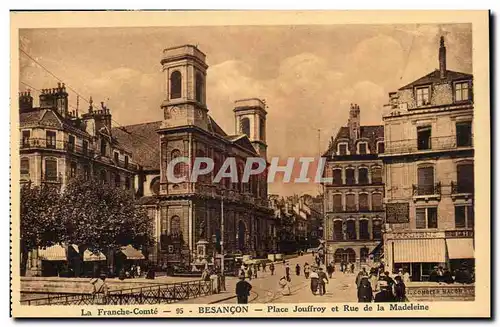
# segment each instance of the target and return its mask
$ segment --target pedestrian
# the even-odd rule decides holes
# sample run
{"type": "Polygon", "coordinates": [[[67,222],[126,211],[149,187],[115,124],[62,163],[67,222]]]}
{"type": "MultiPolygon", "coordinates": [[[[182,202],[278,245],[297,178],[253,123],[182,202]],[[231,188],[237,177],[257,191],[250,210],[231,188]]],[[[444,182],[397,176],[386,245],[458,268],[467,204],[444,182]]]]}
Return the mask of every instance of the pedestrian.
{"type": "Polygon", "coordinates": [[[332,278],[332,276],[334,269],[331,263],[329,263],[326,268],[327,269],[328,277],[331,278],[332,278]]]}
{"type": "Polygon", "coordinates": [[[272,261],[269,268],[271,272],[271,275],[275,275],[274,274],[275,267],[273,262],[272,261]]]}
{"type": "Polygon", "coordinates": [[[310,285],[312,294],[315,296],[319,286],[319,275],[316,271],[316,268],[313,268],[311,273],[310,276],[311,281],[310,285]]]}
{"type": "Polygon", "coordinates": [[[216,271],[212,270],[209,275],[209,280],[211,281],[212,287],[213,292],[216,294],[220,293],[220,282],[218,276],[215,272],[216,271]]]}
{"type": "Polygon", "coordinates": [[[136,266],[137,276],[139,279],[141,276],[141,267],[142,266],[138,265],[136,266]]]}
{"type": "Polygon", "coordinates": [[[373,268],[374,269],[371,269],[369,278],[373,293],[377,292],[379,290],[379,286],[378,284],[379,278],[377,269],[373,268]]]}
{"type": "Polygon", "coordinates": [[[345,262],[342,260],[340,264],[340,266],[341,272],[345,274],[345,262]]]}
{"type": "Polygon", "coordinates": [[[258,266],[259,265],[254,265],[253,268],[253,272],[255,280],[257,278],[258,266]]]}
{"type": "Polygon", "coordinates": [[[92,294],[93,296],[93,304],[98,304],[103,305],[107,304],[108,290],[109,292],[108,286],[105,280],[106,280],[106,276],[107,275],[103,274],[99,277],[101,278],[96,278],[90,281],[93,286],[92,294]]]}
{"type": "Polygon", "coordinates": [[[297,264],[295,268],[296,274],[298,276],[300,276],[300,272],[301,268],[299,264],[297,264]]]}
{"type": "Polygon", "coordinates": [[[326,294],[326,283],[330,283],[326,274],[320,266],[318,274],[319,278],[319,282],[320,294],[321,296],[325,294],[326,294]]]}
{"type": "Polygon", "coordinates": [[[355,282],[358,288],[359,288],[361,282],[361,278],[366,276],[367,278],[368,276],[368,272],[367,274],[366,269],[364,266],[361,271],[358,274],[356,278],[356,280],[355,282]]]}
{"type": "Polygon", "coordinates": [[[405,292],[406,287],[401,277],[402,276],[396,276],[395,279],[395,283],[394,288],[395,298],[397,302],[406,302],[406,290],[405,292]]]}
{"type": "Polygon", "coordinates": [[[373,298],[373,292],[372,287],[369,280],[367,276],[362,276],[357,292],[358,296],[358,302],[362,303],[367,302],[372,302],[373,298]]]}
{"type": "Polygon", "coordinates": [[[235,292],[237,296],[237,303],[240,304],[248,304],[248,298],[250,294],[250,292],[252,288],[251,284],[246,281],[244,276],[239,277],[240,281],[236,284],[236,288],[235,292]]]}
{"type": "Polygon", "coordinates": [[[202,273],[201,278],[204,281],[209,281],[210,279],[210,273],[208,269],[209,268],[205,268],[202,273]]]}
{"type": "Polygon", "coordinates": [[[430,272],[429,277],[429,281],[434,282],[439,282],[438,266],[434,266],[432,271],[430,272]]]}
{"type": "Polygon", "coordinates": [[[387,281],[383,280],[379,281],[380,292],[379,292],[375,295],[374,302],[395,302],[395,299],[393,294],[391,290],[388,285],[387,281]]]}
{"type": "Polygon", "coordinates": [[[262,264],[263,272],[266,272],[266,262],[263,262],[262,264]]]}
{"type": "Polygon", "coordinates": [[[350,268],[350,273],[354,274],[355,268],[355,267],[354,263],[351,263],[350,268]]]}
{"type": "Polygon", "coordinates": [[[451,273],[448,268],[444,268],[442,279],[443,282],[447,284],[451,284],[455,282],[454,281],[451,273]]]}
{"type": "Polygon", "coordinates": [[[408,271],[405,267],[405,269],[403,269],[403,274],[402,278],[404,283],[405,283],[405,285],[409,283],[411,280],[410,281],[410,276],[408,271]]]}
{"type": "Polygon", "coordinates": [[[245,278],[249,280],[253,279],[252,278],[252,273],[253,275],[251,268],[251,266],[245,266],[245,278]]]}
{"type": "Polygon", "coordinates": [[[309,264],[307,262],[304,264],[304,268],[303,269],[305,278],[307,279],[309,278],[310,270],[309,264]]]}
{"type": "Polygon", "coordinates": [[[438,282],[443,282],[443,277],[444,273],[443,268],[444,267],[440,266],[439,265],[437,273],[438,275],[438,282]]]}
{"type": "Polygon", "coordinates": [[[291,290],[289,281],[287,280],[286,276],[282,276],[279,282],[279,284],[280,290],[282,294],[282,295],[287,296],[291,294],[291,290]]]}
{"type": "Polygon", "coordinates": [[[380,276],[379,280],[381,280],[386,281],[390,290],[392,290],[394,284],[394,280],[390,277],[390,273],[387,271],[385,271],[383,275],[380,276]]]}
{"type": "Polygon", "coordinates": [[[290,268],[288,263],[286,263],[285,270],[285,274],[287,278],[288,281],[291,282],[290,272],[290,268]]]}

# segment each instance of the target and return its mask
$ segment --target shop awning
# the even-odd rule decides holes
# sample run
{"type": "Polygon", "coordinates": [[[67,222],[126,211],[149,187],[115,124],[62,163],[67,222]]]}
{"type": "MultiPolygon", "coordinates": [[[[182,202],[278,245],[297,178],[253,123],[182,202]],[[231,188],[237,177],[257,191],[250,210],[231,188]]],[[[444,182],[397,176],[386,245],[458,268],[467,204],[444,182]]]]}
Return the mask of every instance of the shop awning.
{"type": "Polygon", "coordinates": [[[141,251],[138,250],[133,247],[134,246],[129,245],[124,247],[123,246],[120,250],[126,257],[127,259],[132,260],[144,260],[145,258],[141,251]]]}
{"type": "MultiPolygon", "coordinates": [[[[94,254],[93,252],[88,249],[84,251],[84,262],[103,261],[107,260],[106,259],[106,256],[101,252],[97,253],[99,254],[94,254]]],[[[72,247],[75,252],[78,253],[78,246],[74,244],[73,243],[72,247]]]]}
{"type": "Polygon", "coordinates": [[[417,262],[424,263],[422,262],[437,263],[446,262],[446,245],[444,239],[406,239],[404,240],[395,240],[393,244],[394,248],[394,262],[400,263],[417,262]]]}
{"type": "Polygon", "coordinates": [[[66,255],[66,251],[64,247],[60,245],[55,245],[45,248],[40,248],[38,251],[38,256],[40,260],[53,261],[66,261],[67,259],[66,255]]]}
{"type": "Polygon", "coordinates": [[[383,242],[380,242],[370,253],[370,255],[383,254],[383,242]]]}
{"type": "Polygon", "coordinates": [[[474,258],[474,246],[472,238],[458,238],[456,239],[446,239],[446,243],[448,252],[449,259],[467,259],[474,258]]]}

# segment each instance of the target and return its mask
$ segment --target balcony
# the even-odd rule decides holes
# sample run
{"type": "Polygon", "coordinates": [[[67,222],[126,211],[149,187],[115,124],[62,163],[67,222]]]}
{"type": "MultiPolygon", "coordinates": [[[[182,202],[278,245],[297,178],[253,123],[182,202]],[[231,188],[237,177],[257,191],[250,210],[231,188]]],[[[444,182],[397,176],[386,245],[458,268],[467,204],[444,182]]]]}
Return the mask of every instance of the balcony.
{"type": "Polygon", "coordinates": [[[457,139],[455,135],[449,136],[431,137],[428,143],[426,148],[422,148],[422,143],[419,149],[418,139],[408,139],[392,141],[385,141],[385,152],[379,156],[411,154],[433,152],[447,151],[460,150],[468,150],[472,149],[473,140],[471,135],[471,141],[470,146],[457,146],[457,139]]]}
{"type": "Polygon", "coordinates": [[[43,138],[28,138],[30,139],[25,139],[21,142],[20,147],[22,149],[50,149],[70,152],[79,154],[90,157],[94,154],[93,150],[87,148],[89,147],[84,147],[65,141],[56,141],[50,140],[43,138]]]}
{"type": "Polygon", "coordinates": [[[62,174],[48,174],[42,173],[41,176],[41,180],[43,183],[58,184],[62,183],[63,179],[62,174]]]}
{"type": "Polygon", "coordinates": [[[473,197],[474,191],[474,185],[469,183],[463,183],[451,182],[451,193],[452,199],[463,198],[467,199],[473,197]]]}
{"type": "Polygon", "coordinates": [[[432,199],[440,199],[441,195],[441,183],[440,182],[433,184],[417,185],[413,184],[412,187],[414,200],[421,198],[427,201],[427,200],[432,199]]]}

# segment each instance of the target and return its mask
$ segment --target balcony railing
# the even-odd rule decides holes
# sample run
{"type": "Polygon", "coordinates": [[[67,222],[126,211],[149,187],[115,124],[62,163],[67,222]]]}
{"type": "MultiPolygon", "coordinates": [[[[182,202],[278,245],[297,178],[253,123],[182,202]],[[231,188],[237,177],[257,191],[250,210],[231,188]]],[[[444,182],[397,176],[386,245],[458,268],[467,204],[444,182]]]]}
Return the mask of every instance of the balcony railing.
{"type": "Polygon", "coordinates": [[[433,184],[425,185],[417,185],[413,184],[412,189],[413,187],[413,194],[414,196],[435,195],[440,195],[441,193],[441,182],[433,184]]]}
{"type": "Polygon", "coordinates": [[[65,151],[72,152],[88,156],[93,156],[94,151],[86,147],[81,146],[76,144],[65,141],[55,141],[43,138],[29,138],[22,141],[20,145],[21,149],[27,149],[34,148],[38,149],[43,148],[60,150],[65,151]]]}
{"type": "Polygon", "coordinates": [[[422,152],[430,151],[449,150],[464,148],[470,148],[466,146],[457,146],[456,138],[455,135],[450,136],[430,137],[429,147],[425,149],[418,149],[418,139],[408,139],[392,141],[385,141],[385,151],[384,155],[391,154],[402,154],[422,152]]]}
{"type": "Polygon", "coordinates": [[[468,183],[463,183],[451,182],[451,193],[454,194],[473,194],[474,192],[474,185],[472,185],[468,183]]]}
{"type": "Polygon", "coordinates": [[[41,181],[45,183],[62,183],[63,179],[62,174],[57,174],[57,175],[42,173],[41,176],[41,181]]]}

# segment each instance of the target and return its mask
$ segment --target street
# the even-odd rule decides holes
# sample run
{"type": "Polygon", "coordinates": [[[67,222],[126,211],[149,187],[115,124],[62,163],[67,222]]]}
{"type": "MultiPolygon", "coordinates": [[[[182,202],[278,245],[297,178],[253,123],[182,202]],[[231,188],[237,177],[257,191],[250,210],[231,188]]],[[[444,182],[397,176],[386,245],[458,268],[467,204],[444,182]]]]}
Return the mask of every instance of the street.
{"type": "MultiPolygon", "coordinates": [[[[304,256],[287,260],[291,269],[291,295],[283,296],[280,291],[278,283],[280,278],[285,275],[285,266],[281,263],[275,263],[275,274],[272,276],[267,266],[267,272],[260,271],[257,279],[252,279],[250,282],[252,286],[252,293],[250,297],[250,303],[297,303],[342,302],[357,302],[355,282],[355,274],[344,274],[337,270],[330,281],[326,286],[326,294],[322,296],[312,294],[310,290],[310,280],[305,278],[302,271],[304,263],[312,264],[313,258],[311,254],[306,254],[304,256]],[[295,270],[295,265],[298,263],[301,267],[301,275],[296,277],[295,270]]],[[[237,278],[226,278],[226,288],[228,292],[234,292],[235,286],[237,282],[237,278]]],[[[236,299],[234,298],[220,303],[236,303],[236,299]]]]}

